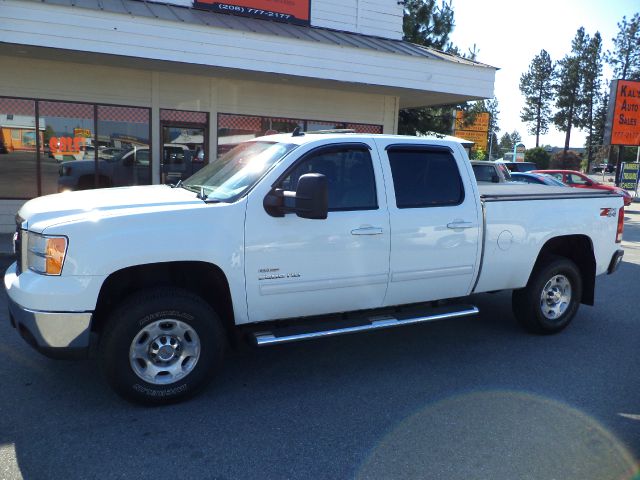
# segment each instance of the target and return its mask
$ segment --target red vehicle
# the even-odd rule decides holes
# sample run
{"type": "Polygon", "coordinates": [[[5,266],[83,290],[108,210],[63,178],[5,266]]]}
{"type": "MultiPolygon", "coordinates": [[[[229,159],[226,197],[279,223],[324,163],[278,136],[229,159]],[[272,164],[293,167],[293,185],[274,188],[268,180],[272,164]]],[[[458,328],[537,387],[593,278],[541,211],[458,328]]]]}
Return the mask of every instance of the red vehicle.
{"type": "Polygon", "coordinates": [[[556,178],[571,187],[582,188],[586,188],[613,191],[622,195],[624,199],[624,205],[629,206],[634,198],[625,190],[619,187],[607,185],[597,182],[581,172],[570,170],[535,170],[530,173],[542,173],[550,175],[556,178]]]}

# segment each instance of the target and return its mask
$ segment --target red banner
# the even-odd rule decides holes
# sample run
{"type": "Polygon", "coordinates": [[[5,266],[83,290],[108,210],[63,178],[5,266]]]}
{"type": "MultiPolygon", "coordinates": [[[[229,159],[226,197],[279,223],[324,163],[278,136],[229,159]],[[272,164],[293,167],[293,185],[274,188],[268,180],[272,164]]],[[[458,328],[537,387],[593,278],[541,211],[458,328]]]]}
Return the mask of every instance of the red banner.
{"type": "Polygon", "coordinates": [[[217,12],[254,17],[282,22],[306,25],[310,25],[310,0],[227,0],[223,2],[212,0],[195,0],[194,6],[213,10],[217,12]]]}

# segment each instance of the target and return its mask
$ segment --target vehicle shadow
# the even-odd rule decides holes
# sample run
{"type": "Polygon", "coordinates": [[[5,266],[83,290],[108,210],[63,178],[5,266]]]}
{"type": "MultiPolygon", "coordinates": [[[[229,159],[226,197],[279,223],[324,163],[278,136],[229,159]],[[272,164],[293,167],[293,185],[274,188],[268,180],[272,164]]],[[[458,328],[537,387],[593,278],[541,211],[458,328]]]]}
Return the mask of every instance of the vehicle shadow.
{"type": "MultiPolygon", "coordinates": [[[[622,478],[640,451],[636,424],[617,413],[640,414],[637,402],[638,382],[635,368],[640,362],[639,336],[633,302],[622,301],[640,274],[640,266],[625,261],[616,275],[599,278],[595,307],[583,307],[572,325],[559,335],[545,337],[525,334],[512,317],[509,293],[475,295],[469,299],[482,310],[479,316],[397,329],[231,353],[224,369],[202,394],[186,403],[160,408],[144,408],[126,403],[113,394],[100,377],[95,361],[67,362],[49,360],[33,352],[8,325],[5,310],[0,310],[0,369],[0,451],[4,459],[15,458],[14,464],[3,460],[7,478],[103,478],[175,476],[186,478],[351,478],[360,474],[368,478],[384,478],[395,460],[380,453],[390,448],[416,446],[415,452],[439,451],[441,464],[422,465],[415,476],[434,478],[479,478],[522,478],[534,472],[559,478],[606,478],[593,462],[609,464],[611,477],[622,478]],[[545,418],[544,401],[529,410],[531,395],[572,407],[545,418]],[[532,457],[531,444],[553,446],[549,452],[532,457]],[[505,408],[504,397],[487,402],[497,392],[514,392],[505,408]],[[527,443],[513,435],[527,426],[527,443]],[[408,438],[397,433],[405,431],[409,420],[413,434],[408,438]],[[449,419],[436,428],[428,425],[436,419],[449,419]],[[491,395],[475,401],[475,393],[491,395]]],[[[640,234],[640,224],[628,227],[629,236],[640,234]]]]}

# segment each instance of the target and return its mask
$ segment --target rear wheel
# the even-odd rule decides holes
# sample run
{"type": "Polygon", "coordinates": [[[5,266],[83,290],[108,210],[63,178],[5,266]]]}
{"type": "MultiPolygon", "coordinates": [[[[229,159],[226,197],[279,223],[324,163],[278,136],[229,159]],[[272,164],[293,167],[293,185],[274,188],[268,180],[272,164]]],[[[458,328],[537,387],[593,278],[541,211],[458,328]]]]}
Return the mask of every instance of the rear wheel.
{"type": "Polygon", "coordinates": [[[196,393],[208,383],[222,362],[226,340],[221,322],[214,310],[199,297],[187,291],[169,288],[160,288],[140,292],[132,296],[111,314],[105,326],[100,347],[100,353],[102,368],[108,381],[115,391],[128,400],[145,404],[166,404],[182,400],[196,393]]]}
{"type": "Polygon", "coordinates": [[[533,333],[544,334],[551,334],[559,332],[568,326],[577,312],[581,301],[582,291],[582,280],[578,267],[570,259],[555,256],[548,258],[535,269],[526,287],[513,292],[512,302],[514,315],[525,329],[533,333]]]}

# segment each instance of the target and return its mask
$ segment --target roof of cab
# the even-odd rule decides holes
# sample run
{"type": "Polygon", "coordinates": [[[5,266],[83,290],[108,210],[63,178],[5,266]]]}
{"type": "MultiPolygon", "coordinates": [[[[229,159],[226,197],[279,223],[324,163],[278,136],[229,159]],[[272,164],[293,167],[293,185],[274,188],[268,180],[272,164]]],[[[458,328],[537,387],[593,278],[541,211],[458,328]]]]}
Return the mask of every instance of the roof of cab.
{"type": "Polygon", "coordinates": [[[450,139],[443,139],[436,136],[411,136],[401,135],[379,134],[347,133],[304,133],[294,136],[290,133],[278,134],[258,137],[250,141],[266,141],[293,144],[299,145],[326,140],[338,140],[345,143],[368,139],[392,140],[401,143],[427,143],[444,145],[457,144],[461,143],[450,139]]]}

